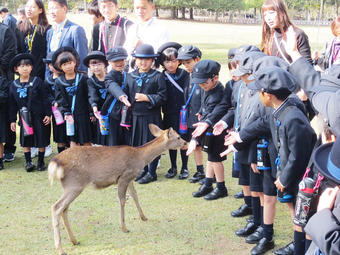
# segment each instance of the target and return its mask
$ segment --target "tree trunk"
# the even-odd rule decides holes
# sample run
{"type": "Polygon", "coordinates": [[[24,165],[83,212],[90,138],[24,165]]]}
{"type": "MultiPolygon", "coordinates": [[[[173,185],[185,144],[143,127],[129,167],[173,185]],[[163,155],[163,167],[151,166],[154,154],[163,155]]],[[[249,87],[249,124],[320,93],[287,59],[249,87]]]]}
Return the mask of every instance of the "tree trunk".
{"type": "Polygon", "coordinates": [[[257,9],[255,7],[254,9],[254,20],[256,17],[257,13],[257,9]]]}
{"type": "Polygon", "coordinates": [[[178,19],[179,15],[179,11],[177,7],[176,9],[176,19],[178,19]]]}
{"type": "Polygon", "coordinates": [[[319,20],[322,20],[323,17],[324,5],[325,0],[320,0],[320,7],[319,16],[319,20]]]}
{"type": "Polygon", "coordinates": [[[181,8],[182,18],[183,19],[185,19],[185,13],[186,9],[187,8],[183,7],[181,8]]]}
{"type": "Polygon", "coordinates": [[[218,22],[219,13],[219,9],[217,9],[215,13],[215,22],[218,22]]]}
{"type": "Polygon", "coordinates": [[[172,14],[171,15],[172,19],[176,19],[176,8],[174,7],[172,7],[172,13],[171,11],[172,14]]]}
{"type": "Polygon", "coordinates": [[[158,19],[159,16],[159,12],[158,8],[155,8],[155,14],[158,19]]]}
{"type": "Polygon", "coordinates": [[[190,20],[194,20],[194,17],[193,8],[190,8],[189,12],[190,14],[190,20]]]}
{"type": "Polygon", "coordinates": [[[339,5],[338,0],[335,0],[335,6],[336,16],[340,15],[338,13],[338,11],[339,5]]]}

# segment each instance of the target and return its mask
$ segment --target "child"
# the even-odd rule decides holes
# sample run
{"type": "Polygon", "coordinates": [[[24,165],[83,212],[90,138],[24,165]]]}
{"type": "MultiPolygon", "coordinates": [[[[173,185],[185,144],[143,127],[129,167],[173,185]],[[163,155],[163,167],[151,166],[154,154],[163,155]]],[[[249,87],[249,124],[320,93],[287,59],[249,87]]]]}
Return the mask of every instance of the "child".
{"type": "Polygon", "coordinates": [[[4,148],[3,143],[7,142],[6,141],[6,137],[8,126],[7,127],[8,119],[7,114],[6,114],[8,110],[8,106],[9,86],[10,84],[4,76],[1,76],[0,79],[0,169],[1,171],[4,167],[3,160],[4,148]]]}
{"type": "MultiPolygon", "coordinates": [[[[186,89],[184,93],[185,101],[187,105],[187,119],[188,131],[187,136],[185,140],[188,142],[190,141],[192,133],[194,130],[193,124],[198,122],[197,114],[201,106],[201,97],[202,91],[201,87],[196,84],[190,83],[186,89]],[[189,96],[192,94],[192,97],[189,96]]],[[[184,68],[188,73],[192,74],[194,65],[200,61],[202,54],[200,50],[197,47],[190,45],[184,46],[179,49],[177,59],[181,61],[181,64],[183,64],[184,68]]],[[[201,146],[199,144],[196,148],[194,155],[197,171],[189,181],[193,183],[199,182],[201,180],[205,177],[203,163],[203,155],[201,146]]]]}
{"type": "Polygon", "coordinates": [[[50,123],[51,109],[48,98],[47,91],[41,79],[37,77],[32,77],[31,74],[33,67],[34,57],[30,54],[18,54],[11,62],[10,66],[13,71],[19,75],[18,79],[12,82],[10,88],[9,109],[10,115],[11,129],[14,133],[16,129],[17,114],[19,111],[20,139],[20,143],[24,150],[26,162],[26,172],[32,172],[35,167],[31,160],[30,148],[35,147],[39,148],[37,171],[43,171],[45,168],[44,158],[45,148],[50,143],[48,133],[49,135],[48,126],[50,123]],[[25,134],[24,130],[27,123],[28,125],[33,127],[33,134],[29,133],[25,134]],[[28,111],[29,119],[25,124],[23,121],[23,114],[26,110],[28,111]]]}
{"type": "MultiPolygon", "coordinates": [[[[131,146],[139,146],[151,141],[153,137],[149,130],[148,126],[151,122],[157,125],[161,125],[161,106],[166,102],[166,86],[165,81],[161,73],[151,68],[155,59],[158,55],[154,53],[154,50],[152,46],[147,44],[140,44],[132,55],[136,60],[137,69],[127,76],[127,85],[124,89],[132,105],[132,129],[131,146]]],[[[158,157],[148,165],[144,169],[137,178],[138,182],[141,184],[149,183],[157,180],[156,169],[160,157],[158,157]]]]}
{"type": "MultiPolygon", "coordinates": [[[[214,136],[210,133],[206,131],[204,140],[209,142],[204,142],[204,146],[208,146],[207,150],[208,156],[206,176],[204,183],[199,189],[198,191],[193,193],[193,197],[203,197],[207,200],[213,200],[228,196],[228,192],[224,180],[224,167],[222,162],[227,158],[225,157],[220,157],[220,153],[224,150],[223,139],[224,133],[218,136],[214,136]],[[216,177],[217,182],[215,190],[212,186],[214,174],[216,177]]],[[[220,64],[211,60],[204,60],[197,63],[194,67],[191,82],[197,84],[203,89],[201,110],[199,112],[199,121],[202,122],[206,121],[209,117],[209,115],[220,102],[223,97],[224,89],[223,85],[219,82],[219,78],[220,64]]],[[[196,139],[202,139],[202,136],[191,140],[188,148],[187,155],[191,154],[195,150],[198,143],[196,139]]]]}
{"type": "MultiPolygon", "coordinates": [[[[56,101],[55,100],[55,83],[56,79],[60,76],[61,73],[54,68],[52,61],[52,57],[54,53],[55,52],[51,52],[49,53],[48,53],[45,59],[43,59],[44,63],[48,66],[48,70],[49,69],[51,74],[46,78],[44,82],[46,87],[49,88],[49,97],[51,105],[57,109],[58,109],[58,105],[56,101]]],[[[54,115],[52,115],[53,135],[53,141],[57,143],[58,154],[59,153],[66,149],[65,148],[67,140],[66,131],[66,126],[65,122],[62,124],[57,125],[56,122],[54,115]]]]}
{"type": "Polygon", "coordinates": [[[131,107],[131,105],[126,94],[122,90],[127,86],[126,82],[127,74],[124,70],[126,64],[126,60],[128,56],[127,51],[122,47],[118,46],[111,49],[107,52],[107,59],[112,69],[105,77],[105,85],[108,94],[104,104],[102,108],[102,115],[109,114],[109,140],[108,145],[112,146],[119,145],[126,145],[130,144],[130,131],[126,128],[120,126],[121,117],[122,103],[124,103],[127,107],[131,107]],[[110,114],[110,108],[112,108],[110,114]]]}
{"type": "MultiPolygon", "coordinates": [[[[103,52],[97,51],[92,51],[84,60],[84,65],[88,67],[93,74],[87,81],[89,97],[89,102],[94,114],[99,121],[101,120],[100,112],[106,98],[107,93],[104,81],[106,73],[106,68],[108,64],[105,56],[103,52]]],[[[97,120],[93,123],[94,125],[94,130],[92,142],[98,145],[108,145],[108,136],[101,134],[100,128],[100,124],[97,120]]]]}
{"type": "MultiPolygon", "coordinates": [[[[163,75],[166,82],[167,90],[167,100],[162,107],[163,113],[163,118],[164,128],[172,128],[179,132],[180,121],[180,111],[182,106],[185,105],[184,98],[184,93],[185,89],[189,86],[190,81],[190,77],[189,73],[178,67],[180,63],[177,59],[178,54],[178,50],[181,46],[180,44],[172,42],[168,42],[161,46],[158,52],[160,54],[159,59],[160,64],[164,67],[163,75]]],[[[176,176],[177,172],[177,150],[169,150],[169,152],[171,163],[171,167],[168,172],[165,176],[167,178],[172,178],[176,176]]],[[[181,153],[182,165],[181,171],[179,177],[182,180],[188,178],[188,166],[187,168],[188,157],[186,154],[186,148],[181,148],[180,153],[181,153]]]]}
{"type": "Polygon", "coordinates": [[[68,47],[60,48],[53,54],[52,61],[56,70],[62,72],[62,75],[57,78],[55,82],[55,92],[56,100],[59,109],[64,116],[66,123],[66,127],[68,124],[70,128],[69,132],[74,126],[74,131],[67,134],[67,138],[70,142],[70,146],[73,147],[77,145],[86,145],[90,146],[91,136],[91,125],[89,112],[90,110],[88,99],[87,77],[85,74],[78,72],[78,67],[80,63],[79,56],[75,49],[68,47]]]}
{"type": "MultiPolygon", "coordinates": [[[[294,215],[294,207],[295,199],[298,189],[298,184],[301,180],[307,166],[316,140],[316,136],[305,114],[305,109],[303,103],[292,93],[296,87],[295,78],[289,73],[281,68],[273,66],[261,69],[255,73],[256,81],[248,85],[248,88],[259,91],[260,98],[264,106],[275,108],[270,118],[264,121],[262,129],[265,130],[269,127],[278,154],[276,162],[277,168],[277,177],[275,184],[278,190],[278,194],[279,198],[291,198],[286,201],[292,215],[294,215]]],[[[305,236],[300,227],[294,225],[294,255],[304,254],[305,244],[305,236]]],[[[252,250],[252,254],[262,254],[274,247],[274,242],[272,238],[265,235],[252,250]]]]}

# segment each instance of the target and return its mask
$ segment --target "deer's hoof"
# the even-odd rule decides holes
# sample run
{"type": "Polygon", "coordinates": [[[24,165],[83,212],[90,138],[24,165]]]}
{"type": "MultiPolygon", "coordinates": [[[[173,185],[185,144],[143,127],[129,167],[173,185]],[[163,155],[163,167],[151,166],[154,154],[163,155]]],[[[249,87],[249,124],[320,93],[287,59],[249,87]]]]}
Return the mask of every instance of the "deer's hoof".
{"type": "Polygon", "coordinates": [[[64,252],[60,255],[66,255],[68,254],[64,252]]]}
{"type": "Polygon", "coordinates": [[[73,245],[79,245],[81,243],[76,240],[72,240],[74,241],[71,241],[73,245]]]}
{"type": "Polygon", "coordinates": [[[122,231],[125,233],[129,233],[130,231],[128,229],[124,228],[122,228],[122,231]]]}
{"type": "Polygon", "coordinates": [[[147,221],[148,219],[144,216],[142,216],[141,219],[143,221],[147,221]]]}

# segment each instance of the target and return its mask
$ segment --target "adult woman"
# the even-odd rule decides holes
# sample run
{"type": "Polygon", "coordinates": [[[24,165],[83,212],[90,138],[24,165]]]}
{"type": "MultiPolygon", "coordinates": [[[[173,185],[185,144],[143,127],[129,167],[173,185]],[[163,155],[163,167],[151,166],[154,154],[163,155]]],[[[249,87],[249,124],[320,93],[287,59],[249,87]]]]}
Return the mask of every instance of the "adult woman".
{"type": "Polygon", "coordinates": [[[330,67],[335,63],[340,64],[339,51],[340,53],[340,16],[339,16],[332,22],[331,26],[331,30],[333,34],[335,37],[330,40],[326,44],[319,57],[317,50],[314,54],[314,62],[315,64],[320,66],[320,68],[324,70],[330,67]]]}
{"type": "Polygon", "coordinates": [[[19,32],[17,36],[18,42],[18,53],[31,53],[35,58],[35,62],[33,70],[34,74],[33,75],[37,76],[44,80],[45,72],[45,65],[42,59],[46,57],[46,49],[47,45],[46,36],[46,32],[50,26],[47,19],[45,10],[43,2],[40,0],[27,0],[25,7],[25,11],[27,19],[22,21],[18,26],[19,32]]]}
{"type": "Polygon", "coordinates": [[[285,34],[290,26],[293,26],[295,31],[297,35],[298,45],[298,49],[301,55],[307,59],[308,61],[312,62],[311,55],[310,47],[307,35],[300,29],[294,26],[290,20],[287,13],[287,9],[283,1],[284,0],[266,0],[262,6],[261,12],[263,18],[262,35],[261,50],[268,55],[282,57],[286,62],[291,63],[292,61],[290,57],[286,52],[282,44],[282,40],[286,38],[285,34]]]}

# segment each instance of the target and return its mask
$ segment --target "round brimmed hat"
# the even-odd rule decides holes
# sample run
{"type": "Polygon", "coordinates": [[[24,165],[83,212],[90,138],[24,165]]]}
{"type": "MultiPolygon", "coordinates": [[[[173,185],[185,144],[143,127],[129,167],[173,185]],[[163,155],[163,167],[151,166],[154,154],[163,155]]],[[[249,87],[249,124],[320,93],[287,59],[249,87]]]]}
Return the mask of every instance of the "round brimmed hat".
{"type": "Polygon", "coordinates": [[[112,48],[108,50],[106,58],[108,61],[113,62],[118,60],[122,60],[127,59],[128,55],[127,51],[123,47],[119,46],[112,48]]]}
{"type": "Polygon", "coordinates": [[[100,51],[92,51],[89,55],[84,58],[83,62],[85,66],[89,67],[89,61],[93,59],[97,59],[105,63],[105,66],[109,65],[108,64],[106,57],[104,53],[100,51]]]}
{"type": "Polygon", "coordinates": [[[10,70],[14,71],[15,73],[14,68],[17,64],[18,63],[22,60],[25,59],[30,59],[33,65],[35,61],[35,60],[34,56],[32,54],[26,53],[20,53],[22,54],[18,54],[11,60],[10,65],[10,70]]]}
{"type": "Polygon", "coordinates": [[[202,56],[202,52],[196,47],[192,45],[188,45],[181,47],[178,51],[178,55],[177,59],[180,60],[189,60],[197,57],[201,58],[202,56]]]}
{"type": "Polygon", "coordinates": [[[59,55],[64,52],[69,52],[75,57],[76,61],[76,67],[78,67],[80,63],[80,58],[78,53],[74,48],[70,47],[62,47],[55,51],[52,57],[52,63],[55,69],[59,71],[62,71],[58,65],[57,60],[59,55]]]}
{"type": "Polygon", "coordinates": [[[54,53],[54,51],[51,51],[53,52],[49,52],[46,57],[47,58],[43,58],[43,63],[47,64],[52,63],[52,57],[54,53]]]}
{"type": "Polygon", "coordinates": [[[178,50],[182,47],[182,45],[176,42],[168,42],[164,44],[160,46],[160,47],[157,52],[159,54],[160,54],[166,50],[166,49],[170,48],[174,48],[178,50]]]}
{"type": "Polygon", "coordinates": [[[339,158],[340,152],[340,138],[333,143],[330,143],[324,144],[317,148],[314,152],[312,156],[312,157],[314,164],[320,173],[329,179],[336,182],[338,184],[340,184],[340,156],[339,158]]]}
{"type": "Polygon", "coordinates": [[[201,84],[205,82],[210,78],[214,77],[214,76],[219,74],[221,66],[219,63],[213,60],[202,60],[195,64],[194,69],[192,74],[192,78],[191,83],[201,84]]]}
{"type": "Polygon", "coordinates": [[[154,51],[154,49],[151,45],[147,44],[140,44],[131,55],[134,57],[139,58],[154,58],[158,57],[158,53],[157,55],[154,51]]]}

